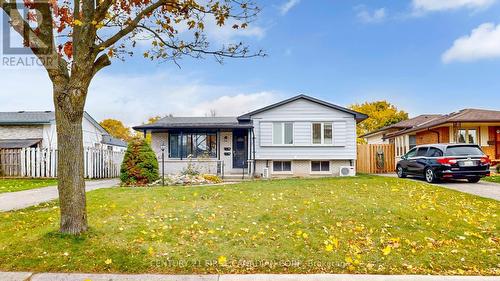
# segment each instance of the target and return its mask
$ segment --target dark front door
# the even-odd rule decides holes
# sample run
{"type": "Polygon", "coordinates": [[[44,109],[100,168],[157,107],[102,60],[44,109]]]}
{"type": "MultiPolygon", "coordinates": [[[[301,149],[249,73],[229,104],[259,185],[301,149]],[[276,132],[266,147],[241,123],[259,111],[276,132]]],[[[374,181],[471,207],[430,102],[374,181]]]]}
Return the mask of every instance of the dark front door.
{"type": "Polygon", "coordinates": [[[233,133],[233,168],[247,168],[248,164],[247,162],[248,150],[248,137],[247,130],[234,130],[233,133]]]}

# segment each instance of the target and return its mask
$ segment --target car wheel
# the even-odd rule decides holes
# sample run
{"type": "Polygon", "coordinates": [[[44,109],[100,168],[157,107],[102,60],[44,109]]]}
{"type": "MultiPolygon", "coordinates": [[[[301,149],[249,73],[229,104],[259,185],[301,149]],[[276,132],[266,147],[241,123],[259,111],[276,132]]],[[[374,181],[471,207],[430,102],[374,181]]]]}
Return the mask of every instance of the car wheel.
{"type": "Polygon", "coordinates": [[[397,169],[397,174],[399,178],[406,178],[407,176],[402,167],[403,166],[398,166],[397,169]]]}
{"type": "Polygon", "coordinates": [[[436,181],[436,177],[434,171],[430,168],[426,168],[425,171],[425,178],[428,183],[434,183],[436,181]]]}
{"type": "Polygon", "coordinates": [[[469,183],[477,183],[481,180],[480,179],[479,177],[475,177],[473,178],[469,178],[467,179],[469,183]]]}

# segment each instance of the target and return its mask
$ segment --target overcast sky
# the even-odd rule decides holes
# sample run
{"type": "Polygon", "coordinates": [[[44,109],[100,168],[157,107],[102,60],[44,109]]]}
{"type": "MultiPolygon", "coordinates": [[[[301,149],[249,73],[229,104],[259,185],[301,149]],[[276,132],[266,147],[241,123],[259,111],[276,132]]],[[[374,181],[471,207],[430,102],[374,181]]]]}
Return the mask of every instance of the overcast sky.
{"type": "MultiPolygon", "coordinates": [[[[208,25],[208,34],[215,43],[243,40],[255,49],[264,48],[269,57],[229,61],[220,66],[212,57],[201,60],[183,59],[180,68],[170,62],[162,63],[152,62],[139,55],[124,62],[117,61],[97,75],[90,88],[86,110],[98,120],[106,118],[117,118],[129,125],[140,124],[150,116],[171,114],[204,116],[213,108],[218,115],[237,115],[287,97],[303,93],[344,106],[357,102],[385,99],[414,115],[425,113],[446,113],[465,108],[487,108],[500,110],[500,2],[496,0],[411,0],[392,1],[278,0],[270,1],[256,0],[264,10],[258,20],[245,31],[233,32],[229,27],[219,31],[215,26],[208,25]]],[[[35,68],[13,69],[0,68],[0,111],[37,110],[53,110],[50,82],[44,70],[35,68]]]]}

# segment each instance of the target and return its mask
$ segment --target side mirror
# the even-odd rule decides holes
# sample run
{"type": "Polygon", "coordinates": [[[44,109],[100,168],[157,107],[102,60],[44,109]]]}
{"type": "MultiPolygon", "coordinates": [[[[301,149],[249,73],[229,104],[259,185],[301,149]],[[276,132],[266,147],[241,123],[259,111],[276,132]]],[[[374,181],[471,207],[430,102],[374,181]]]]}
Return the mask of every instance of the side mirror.
{"type": "Polygon", "coordinates": [[[400,158],[403,160],[407,160],[407,156],[405,155],[404,155],[400,158]]]}

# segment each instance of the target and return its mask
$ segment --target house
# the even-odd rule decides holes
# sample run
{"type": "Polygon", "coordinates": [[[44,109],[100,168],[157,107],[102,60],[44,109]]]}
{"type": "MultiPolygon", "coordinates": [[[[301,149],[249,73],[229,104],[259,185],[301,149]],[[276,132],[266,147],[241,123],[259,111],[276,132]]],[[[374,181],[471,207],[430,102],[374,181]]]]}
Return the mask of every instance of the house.
{"type": "Polygon", "coordinates": [[[278,177],[293,176],[338,175],[340,166],[354,166],[356,159],[356,124],[366,119],[366,115],[305,95],[299,95],[283,101],[236,117],[166,117],[152,124],[133,127],[137,131],[152,134],[152,146],[161,164],[163,158],[165,173],[178,173],[190,165],[205,173],[216,173],[278,177]]]}
{"type": "MultiPolygon", "coordinates": [[[[0,149],[28,148],[29,147],[50,148],[54,149],[57,148],[57,138],[55,116],[54,111],[19,111],[17,112],[0,112],[0,149]]],[[[124,141],[114,138],[96,121],[85,111],[82,124],[83,128],[83,139],[84,147],[105,149],[115,151],[124,151],[127,145],[124,141]]]]}
{"type": "Polygon", "coordinates": [[[412,148],[417,145],[436,143],[469,143],[478,144],[494,163],[500,161],[500,111],[479,109],[464,109],[457,112],[444,115],[424,115],[389,126],[368,134],[364,136],[369,142],[373,143],[382,141],[388,143],[394,143],[396,151],[397,158],[402,156],[412,148]]]}
{"type": "MultiPolygon", "coordinates": [[[[443,115],[433,115],[429,114],[427,115],[420,115],[416,117],[396,123],[368,133],[364,135],[360,136],[360,138],[364,138],[368,144],[390,144],[390,139],[384,137],[388,134],[396,132],[402,130],[411,128],[425,123],[442,116],[443,115]]],[[[411,147],[416,145],[414,137],[413,139],[408,139],[409,146],[411,147]]]]}

